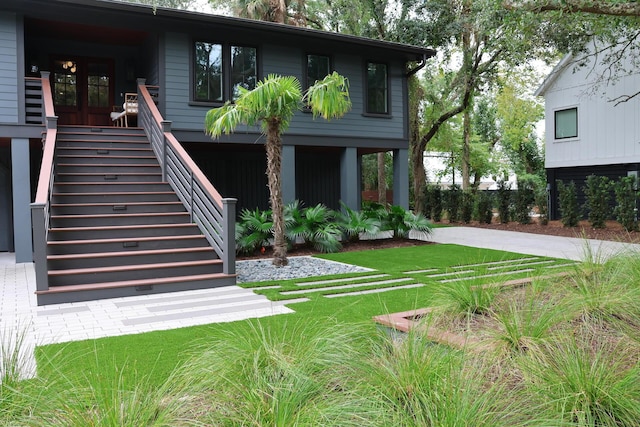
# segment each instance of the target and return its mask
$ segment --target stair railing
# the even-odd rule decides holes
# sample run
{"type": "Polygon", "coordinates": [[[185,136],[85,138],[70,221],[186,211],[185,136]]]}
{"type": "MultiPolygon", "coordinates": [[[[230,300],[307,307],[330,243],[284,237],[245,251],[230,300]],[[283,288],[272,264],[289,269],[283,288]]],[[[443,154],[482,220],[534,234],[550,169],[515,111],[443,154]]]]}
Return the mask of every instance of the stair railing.
{"type": "Polygon", "coordinates": [[[48,73],[43,73],[41,80],[42,96],[46,130],[43,136],[43,155],[35,198],[34,202],[30,204],[33,236],[35,272],[36,276],[36,287],[38,291],[48,290],[47,247],[47,243],[50,215],[50,202],[54,178],[54,161],[58,118],[55,114],[52,94],[48,73]]]}
{"type": "Polygon", "coordinates": [[[192,222],[196,223],[223,262],[223,274],[235,274],[235,227],[236,205],[237,199],[222,197],[171,132],[171,121],[164,120],[156,105],[154,100],[157,96],[157,86],[147,86],[144,79],[138,79],[138,123],[144,130],[161,165],[163,181],[168,181],[190,214],[192,222]]]}

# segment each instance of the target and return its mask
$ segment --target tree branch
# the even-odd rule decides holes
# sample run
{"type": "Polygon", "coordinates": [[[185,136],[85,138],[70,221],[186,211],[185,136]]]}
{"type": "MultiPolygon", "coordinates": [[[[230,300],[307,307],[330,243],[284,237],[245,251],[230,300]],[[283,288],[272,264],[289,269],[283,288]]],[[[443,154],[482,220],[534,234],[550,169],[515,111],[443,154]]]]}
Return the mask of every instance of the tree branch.
{"type": "Polygon", "coordinates": [[[635,17],[640,16],[640,2],[615,3],[603,1],[599,1],[587,2],[579,0],[550,0],[543,2],[532,0],[525,0],[521,1],[513,0],[505,0],[502,5],[509,10],[523,10],[538,13],[553,11],[569,13],[583,13],[627,17],[635,17]]]}
{"type": "Polygon", "coordinates": [[[622,103],[625,103],[631,100],[640,95],[640,91],[634,94],[630,95],[622,95],[612,99],[608,101],[611,102],[615,102],[614,107],[617,106],[622,103]]]}

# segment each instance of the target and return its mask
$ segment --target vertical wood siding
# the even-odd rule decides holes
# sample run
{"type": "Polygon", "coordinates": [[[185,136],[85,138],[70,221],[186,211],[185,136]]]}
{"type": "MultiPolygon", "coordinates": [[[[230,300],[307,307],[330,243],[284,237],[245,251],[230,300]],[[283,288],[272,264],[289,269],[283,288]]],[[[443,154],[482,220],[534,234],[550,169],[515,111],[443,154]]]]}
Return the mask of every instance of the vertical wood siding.
{"type": "Polygon", "coordinates": [[[17,30],[16,15],[8,13],[0,13],[0,123],[18,123],[18,82],[17,67],[18,61],[17,30]]]}
{"type": "MultiPolygon", "coordinates": [[[[575,70],[571,64],[561,72],[545,94],[546,167],[551,168],[640,162],[640,97],[616,106],[610,101],[621,95],[633,95],[640,87],[640,70],[635,70],[632,74],[623,76],[614,84],[601,84],[594,92],[594,80],[606,71],[603,65],[590,65],[575,70]],[[578,137],[559,140],[554,139],[554,112],[558,110],[577,106],[578,116],[578,137]]],[[[630,63],[626,69],[634,70],[630,63]]]]}

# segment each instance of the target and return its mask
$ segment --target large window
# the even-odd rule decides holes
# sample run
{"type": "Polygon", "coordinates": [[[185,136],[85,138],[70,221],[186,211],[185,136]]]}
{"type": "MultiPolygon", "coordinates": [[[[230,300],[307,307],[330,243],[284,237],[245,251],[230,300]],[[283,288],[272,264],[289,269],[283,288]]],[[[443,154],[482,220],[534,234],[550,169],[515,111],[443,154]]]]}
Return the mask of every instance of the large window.
{"type": "Polygon", "coordinates": [[[239,94],[238,87],[243,87],[250,90],[255,88],[258,79],[257,56],[257,48],[250,47],[234,46],[204,42],[195,42],[194,61],[194,101],[219,103],[236,98],[239,94]]]}
{"type": "Polygon", "coordinates": [[[54,76],[53,93],[54,102],[56,106],[73,107],[77,107],[77,62],[70,60],[63,60],[61,61],[56,61],[54,65],[54,76]]]}
{"type": "Polygon", "coordinates": [[[306,87],[313,85],[317,81],[324,79],[327,75],[331,73],[331,68],[330,57],[328,56],[313,54],[307,54],[306,57],[306,87]]]}
{"type": "Polygon", "coordinates": [[[389,114],[388,70],[386,64],[381,63],[367,62],[367,69],[366,107],[366,113],[375,114],[389,114]]]}
{"type": "Polygon", "coordinates": [[[567,109],[555,111],[554,120],[555,118],[555,139],[559,139],[574,138],[578,136],[578,119],[577,108],[571,108],[567,109]]]}

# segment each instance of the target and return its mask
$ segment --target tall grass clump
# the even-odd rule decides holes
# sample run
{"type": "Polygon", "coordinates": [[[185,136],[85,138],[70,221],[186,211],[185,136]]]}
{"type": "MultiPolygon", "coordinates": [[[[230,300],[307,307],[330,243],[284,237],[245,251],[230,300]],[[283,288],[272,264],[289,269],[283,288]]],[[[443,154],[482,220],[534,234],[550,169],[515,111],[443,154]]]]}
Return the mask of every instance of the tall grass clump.
{"type": "Polygon", "coordinates": [[[525,352],[532,348],[536,348],[553,337],[553,328],[567,318],[564,306],[555,300],[545,301],[540,298],[540,294],[530,292],[521,302],[509,300],[503,309],[492,313],[497,322],[497,328],[492,334],[495,341],[508,353],[514,352],[519,353],[525,352]]]}
{"type": "Polygon", "coordinates": [[[298,321],[274,327],[266,326],[261,323],[253,323],[244,330],[235,329],[216,336],[206,345],[184,366],[182,375],[195,380],[191,397],[196,406],[206,405],[210,410],[199,413],[198,420],[202,425],[247,426],[345,425],[363,425],[366,412],[366,402],[361,401],[350,392],[354,379],[352,362],[366,359],[362,354],[366,349],[361,338],[364,334],[356,327],[345,328],[327,321],[322,324],[318,322],[298,321]]]}
{"type": "Polygon", "coordinates": [[[408,427],[419,426],[447,427],[462,426],[488,426],[496,427],[517,425],[518,413],[510,408],[516,399],[508,396],[502,382],[491,376],[488,365],[460,351],[432,343],[419,331],[411,331],[402,341],[391,344],[381,341],[364,369],[369,398],[382,412],[377,425],[408,427]]]}
{"type": "Polygon", "coordinates": [[[637,362],[637,354],[625,347],[603,341],[584,345],[567,335],[565,338],[546,343],[540,349],[519,360],[524,379],[526,392],[530,395],[530,405],[537,407],[547,420],[543,425],[606,427],[628,427],[637,426],[640,419],[640,366],[637,362]]]}
{"type": "Polygon", "coordinates": [[[431,301],[431,305],[443,311],[458,315],[468,316],[476,314],[483,315],[489,314],[493,303],[500,290],[497,287],[476,285],[464,280],[460,280],[441,284],[434,288],[431,301]]]}
{"type": "Polygon", "coordinates": [[[130,371],[125,365],[109,367],[74,378],[63,377],[64,384],[55,388],[64,390],[51,397],[50,409],[42,412],[31,424],[41,426],[82,427],[86,426],[107,427],[137,427],[141,426],[160,427],[179,425],[178,410],[182,404],[175,396],[180,395],[174,389],[180,388],[171,375],[162,386],[152,385],[146,377],[130,371]]]}

